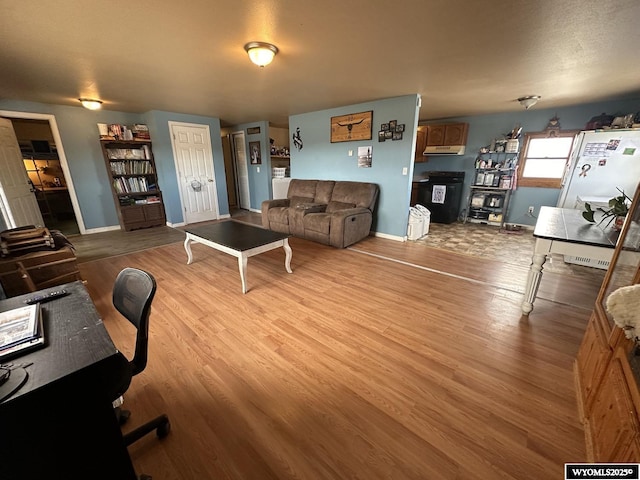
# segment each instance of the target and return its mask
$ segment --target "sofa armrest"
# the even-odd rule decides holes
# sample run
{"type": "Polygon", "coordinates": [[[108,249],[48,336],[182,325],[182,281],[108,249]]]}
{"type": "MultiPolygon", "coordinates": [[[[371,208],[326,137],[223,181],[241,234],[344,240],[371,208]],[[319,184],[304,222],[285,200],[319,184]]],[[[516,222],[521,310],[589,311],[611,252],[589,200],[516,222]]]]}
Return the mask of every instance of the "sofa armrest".
{"type": "Polygon", "coordinates": [[[368,209],[363,207],[358,207],[335,211],[331,214],[330,237],[330,245],[339,248],[344,248],[368,236],[370,232],[373,218],[372,212],[368,209]]]}
{"type": "Polygon", "coordinates": [[[290,201],[287,197],[287,199],[282,199],[266,200],[262,202],[261,207],[261,214],[262,226],[267,229],[271,227],[269,219],[269,210],[273,208],[283,207],[285,208],[289,207],[290,201]]]}
{"type": "Polygon", "coordinates": [[[282,199],[266,200],[262,202],[261,209],[262,212],[271,208],[280,207],[288,207],[290,204],[290,199],[286,198],[287,199],[282,199]]]}

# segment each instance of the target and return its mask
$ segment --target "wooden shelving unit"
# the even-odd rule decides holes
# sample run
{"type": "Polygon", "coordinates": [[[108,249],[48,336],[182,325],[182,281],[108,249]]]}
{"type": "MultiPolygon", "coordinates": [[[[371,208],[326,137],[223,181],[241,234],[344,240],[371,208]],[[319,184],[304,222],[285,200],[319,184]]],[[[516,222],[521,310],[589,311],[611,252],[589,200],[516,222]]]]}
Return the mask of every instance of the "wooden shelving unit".
{"type": "Polygon", "coordinates": [[[156,167],[150,141],[140,141],[100,140],[107,171],[111,179],[111,187],[121,228],[126,231],[143,228],[165,225],[166,221],[161,189],[158,184],[156,167]]]}

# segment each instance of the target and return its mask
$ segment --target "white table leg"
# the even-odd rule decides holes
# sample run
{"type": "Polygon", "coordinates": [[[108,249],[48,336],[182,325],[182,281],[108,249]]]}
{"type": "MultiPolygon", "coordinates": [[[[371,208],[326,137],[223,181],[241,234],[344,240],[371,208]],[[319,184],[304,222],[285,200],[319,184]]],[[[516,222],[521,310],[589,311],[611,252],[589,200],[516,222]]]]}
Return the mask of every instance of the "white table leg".
{"type": "Polygon", "coordinates": [[[192,263],[193,258],[191,249],[190,244],[191,240],[189,236],[187,236],[184,243],[184,247],[188,257],[187,264],[188,265],[192,263]]]}
{"type": "Polygon", "coordinates": [[[243,254],[242,255],[238,257],[238,263],[242,286],[242,292],[244,295],[247,291],[246,284],[246,277],[247,263],[248,257],[243,254]]]}
{"type": "Polygon", "coordinates": [[[292,256],[292,250],[290,246],[289,247],[288,239],[285,238],[283,242],[283,248],[285,251],[285,267],[287,272],[289,273],[293,273],[291,269],[290,264],[292,256]]]}
{"type": "Polygon", "coordinates": [[[533,309],[533,305],[542,276],[542,267],[546,260],[546,254],[542,253],[534,253],[527,280],[525,291],[525,297],[522,306],[522,311],[524,315],[528,315],[533,309]]]}

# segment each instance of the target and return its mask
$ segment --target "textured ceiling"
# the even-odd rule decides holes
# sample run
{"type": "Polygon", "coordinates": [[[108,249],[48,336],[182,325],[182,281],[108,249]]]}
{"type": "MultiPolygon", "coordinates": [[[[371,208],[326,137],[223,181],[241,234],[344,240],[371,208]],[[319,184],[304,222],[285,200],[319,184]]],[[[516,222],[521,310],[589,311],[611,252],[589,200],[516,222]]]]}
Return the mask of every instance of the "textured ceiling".
{"type": "Polygon", "coordinates": [[[536,108],[550,108],[608,99],[640,96],[640,1],[636,0],[508,0],[333,0],[313,1],[190,0],[84,1],[0,0],[0,98],[78,106],[78,96],[102,98],[105,109],[132,112],[159,110],[219,117],[224,126],[264,119],[286,127],[289,115],[414,93],[422,95],[421,120],[521,110],[516,98],[534,93],[543,97],[536,108]],[[262,69],[250,63],[242,45],[252,40],[273,42],[281,50],[272,64],[262,69]]]}

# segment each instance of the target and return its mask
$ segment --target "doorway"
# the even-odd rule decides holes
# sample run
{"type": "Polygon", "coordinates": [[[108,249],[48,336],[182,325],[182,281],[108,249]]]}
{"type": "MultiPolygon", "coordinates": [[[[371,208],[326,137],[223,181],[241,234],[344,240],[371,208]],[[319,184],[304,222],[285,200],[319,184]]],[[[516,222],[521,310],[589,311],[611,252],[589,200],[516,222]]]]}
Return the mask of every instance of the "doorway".
{"type": "Polygon", "coordinates": [[[45,226],[50,230],[58,230],[67,235],[76,235],[80,232],[71,201],[67,179],[62,168],[55,141],[48,121],[35,119],[11,119],[23,159],[25,169],[35,193],[36,198],[45,226]]]}
{"type": "Polygon", "coordinates": [[[239,208],[249,210],[250,208],[250,192],[248,170],[245,142],[244,131],[242,131],[232,133],[232,141],[236,176],[238,196],[239,208]]]}
{"type": "MultiPolygon", "coordinates": [[[[16,127],[20,130],[21,126],[17,125],[20,121],[29,120],[35,121],[36,129],[41,129],[40,134],[46,136],[41,138],[24,138],[24,132],[20,132],[20,136],[16,134],[18,145],[33,154],[34,158],[44,153],[45,143],[30,144],[31,140],[45,140],[49,148],[48,153],[52,158],[48,158],[51,168],[45,164],[32,168],[33,164],[30,158],[23,156],[27,159],[23,166],[30,180],[35,184],[28,173],[34,174],[37,172],[27,172],[29,169],[33,170],[45,167],[53,175],[41,177],[43,187],[49,183],[55,185],[48,190],[46,200],[50,200],[49,194],[53,192],[52,205],[53,214],[43,219],[46,228],[59,230],[66,235],[84,234],[86,231],[79,206],[57,124],[54,115],[23,112],[0,110],[0,116],[10,121],[14,131],[16,127]],[[56,186],[56,178],[59,179],[60,187],[56,186]],[[54,155],[58,160],[53,159],[54,155]],[[53,173],[57,170],[57,174],[53,173]]],[[[41,205],[46,206],[42,200],[38,205],[39,209],[41,205]]],[[[3,213],[3,217],[7,219],[7,213],[3,213]]],[[[41,174],[47,173],[39,170],[41,174]]]]}

